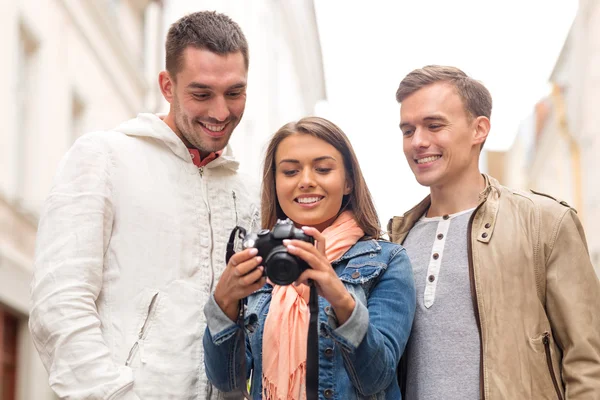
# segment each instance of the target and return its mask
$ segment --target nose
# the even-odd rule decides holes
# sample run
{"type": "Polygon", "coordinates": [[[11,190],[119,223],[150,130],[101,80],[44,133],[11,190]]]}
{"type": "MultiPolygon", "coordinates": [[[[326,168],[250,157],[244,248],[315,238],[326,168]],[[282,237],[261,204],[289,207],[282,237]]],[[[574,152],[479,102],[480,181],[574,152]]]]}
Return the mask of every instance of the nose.
{"type": "Polygon", "coordinates": [[[225,122],[229,118],[230,114],[229,108],[226,99],[222,96],[215,96],[211,104],[208,115],[209,117],[218,121],[219,122],[225,122]]]}
{"type": "Polygon", "coordinates": [[[422,149],[430,147],[430,140],[428,130],[417,127],[414,132],[412,137],[411,144],[414,149],[422,149]]]}
{"type": "Polygon", "coordinates": [[[301,173],[300,175],[300,179],[298,183],[298,185],[301,190],[305,190],[316,186],[315,185],[314,175],[311,169],[312,168],[304,168],[301,173]]]}

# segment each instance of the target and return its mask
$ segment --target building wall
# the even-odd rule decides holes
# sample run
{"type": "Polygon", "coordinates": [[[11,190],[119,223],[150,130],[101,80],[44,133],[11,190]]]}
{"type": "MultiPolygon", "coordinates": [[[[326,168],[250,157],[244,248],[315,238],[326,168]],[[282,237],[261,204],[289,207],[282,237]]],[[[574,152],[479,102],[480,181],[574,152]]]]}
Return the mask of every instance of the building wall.
{"type": "Polygon", "coordinates": [[[27,327],[30,285],[37,222],[41,206],[51,187],[54,174],[61,158],[77,137],[86,131],[110,128],[142,111],[157,96],[147,77],[158,73],[157,57],[147,58],[144,50],[158,46],[151,41],[157,39],[158,19],[162,14],[160,4],[147,0],[55,0],[49,1],[22,0],[4,2],[0,20],[0,35],[3,39],[4,62],[0,63],[0,74],[8,79],[9,84],[0,89],[0,107],[4,112],[4,128],[0,132],[0,310],[18,318],[16,399],[41,400],[55,398],[48,385],[48,378],[31,340],[27,327]]]}
{"type": "Polygon", "coordinates": [[[600,185],[598,185],[597,172],[600,167],[600,112],[600,3],[593,0],[581,0],[575,20],[550,78],[553,93],[535,106],[531,121],[524,121],[513,145],[506,156],[505,173],[508,185],[525,189],[534,188],[565,200],[577,210],[586,232],[590,256],[598,274],[600,275],[600,185]]]}
{"type": "Polygon", "coordinates": [[[580,5],[580,12],[576,20],[575,33],[572,42],[579,70],[574,70],[572,76],[576,84],[570,98],[567,101],[567,111],[579,109],[581,114],[574,118],[577,122],[573,125],[572,132],[578,136],[581,152],[583,215],[591,256],[600,276],[600,187],[597,172],[600,168],[600,111],[600,3],[593,0],[581,0],[580,5]]]}

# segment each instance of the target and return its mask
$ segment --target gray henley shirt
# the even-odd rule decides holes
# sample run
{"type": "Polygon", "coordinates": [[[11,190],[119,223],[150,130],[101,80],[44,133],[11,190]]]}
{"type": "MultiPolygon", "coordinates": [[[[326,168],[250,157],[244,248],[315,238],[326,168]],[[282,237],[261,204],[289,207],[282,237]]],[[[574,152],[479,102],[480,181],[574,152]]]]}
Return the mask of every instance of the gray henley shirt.
{"type": "Polygon", "coordinates": [[[411,400],[467,400],[479,398],[480,350],[480,342],[471,295],[467,249],[467,227],[473,208],[450,216],[428,218],[422,217],[410,232],[403,245],[406,249],[413,266],[417,297],[417,307],[411,335],[406,348],[407,366],[407,388],[406,399],[411,400]]]}

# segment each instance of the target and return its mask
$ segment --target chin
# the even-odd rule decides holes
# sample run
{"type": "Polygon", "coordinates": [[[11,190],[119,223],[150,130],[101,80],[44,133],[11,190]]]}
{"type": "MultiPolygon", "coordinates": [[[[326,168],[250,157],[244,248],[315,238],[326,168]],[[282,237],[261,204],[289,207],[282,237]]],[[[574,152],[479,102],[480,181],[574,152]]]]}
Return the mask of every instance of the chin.
{"type": "Polygon", "coordinates": [[[296,226],[300,227],[305,226],[310,226],[312,227],[321,223],[322,223],[321,219],[319,218],[308,218],[304,216],[285,214],[289,217],[288,218],[292,220],[296,226]]]}
{"type": "Polygon", "coordinates": [[[440,177],[428,176],[424,174],[420,175],[415,174],[415,178],[420,185],[427,187],[435,186],[440,180],[440,177]]]}

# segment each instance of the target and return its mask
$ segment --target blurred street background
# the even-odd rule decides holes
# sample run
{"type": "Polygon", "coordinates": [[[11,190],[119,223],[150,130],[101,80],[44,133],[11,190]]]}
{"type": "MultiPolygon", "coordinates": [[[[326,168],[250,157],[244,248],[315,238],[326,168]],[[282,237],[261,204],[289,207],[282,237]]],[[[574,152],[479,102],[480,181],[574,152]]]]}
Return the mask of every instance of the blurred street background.
{"type": "Polygon", "coordinates": [[[4,127],[0,132],[0,400],[44,400],[55,399],[28,333],[29,286],[39,212],[50,189],[60,159],[78,137],[86,132],[109,129],[141,112],[167,112],[167,104],[158,90],[157,75],[164,67],[164,38],[170,24],[186,13],[207,9],[226,13],[239,23],[249,40],[250,58],[248,97],[245,116],[230,141],[243,170],[259,179],[264,147],[271,135],[285,123],[309,115],[321,115],[338,124],[352,140],[384,226],[391,216],[404,213],[429,192],[416,183],[404,159],[395,92],[401,79],[411,70],[429,64],[455,65],[485,84],[493,95],[492,129],[481,160],[481,167],[508,186],[551,194],[575,208],[586,229],[589,251],[598,273],[600,265],[600,187],[596,174],[600,167],[600,2],[595,0],[506,0],[498,3],[469,0],[394,1],[279,0],[1,0],[0,26],[3,50],[0,73],[8,84],[0,87],[0,107],[4,112],[4,127]]]}

